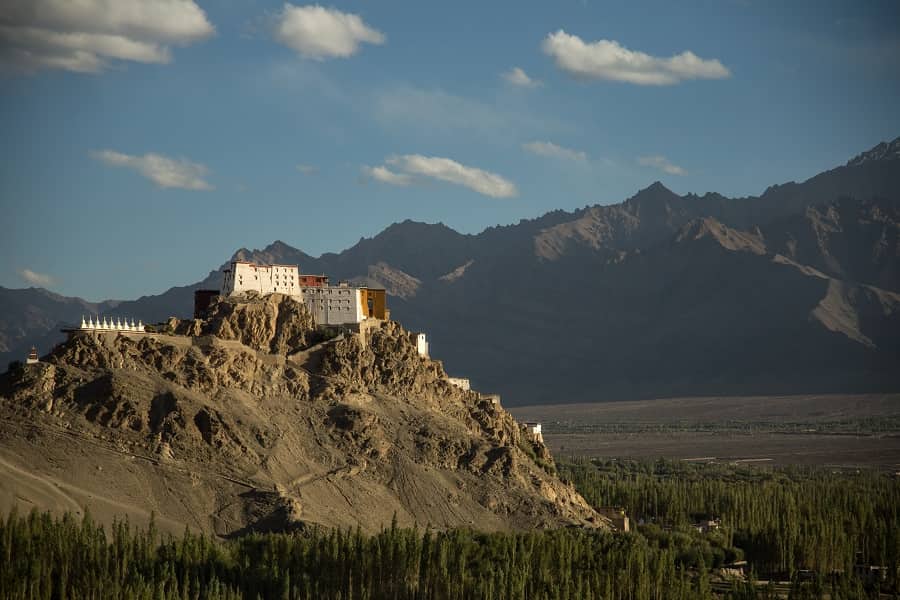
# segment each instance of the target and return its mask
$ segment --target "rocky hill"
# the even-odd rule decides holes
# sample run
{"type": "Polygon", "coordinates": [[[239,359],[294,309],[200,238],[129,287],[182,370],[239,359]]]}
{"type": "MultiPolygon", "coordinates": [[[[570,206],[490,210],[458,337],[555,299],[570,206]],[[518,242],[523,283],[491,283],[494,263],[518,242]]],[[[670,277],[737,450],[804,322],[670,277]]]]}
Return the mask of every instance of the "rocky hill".
{"type": "Polygon", "coordinates": [[[256,530],[302,528],[317,525],[375,530],[396,518],[401,525],[506,529],[569,525],[607,526],[572,488],[555,477],[553,460],[543,443],[527,439],[509,412],[477,393],[450,385],[440,362],[419,357],[408,333],[397,323],[387,322],[364,333],[322,339],[303,304],[281,295],[218,301],[204,320],[169,320],[161,333],[78,335],[53,350],[41,363],[16,367],[0,377],[0,511],[15,506],[81,511],[85,506],[101,521],[126,515],[133,521],[146,521],[153,512],[160,527],[179,532],[186,526],[224,536],[256,530]]]}
{"type": "MultiPolygon", "coordinates": [[[[234,258],[301,265],[301,270],[386,287],[393,316],[411,328],[426,331],[448,368],[521,404],[713,394],[757,395],[799,393],[893,391],[900,389],[900,320],[900,139],[879,145],[841,165],[802,182],[773,185],[758,197],[728,198],[715,193],[678,195],[656,182],[619,204],[590,206],[573,212],[555,211],[535,219],[466,236],[440,224],[398,223],[340,253],[312,257],[280,241],[259,250],[238,249],[234,258]]],[[[77,319],[77,299],[48,300],[44,291],[0,289],[0,328],[7,351],[0,359],[22,358],[32,342],[44,351],[56,339],[57,320],[77,319]]],[[[196,285],[104,308],[106,314],[136,315],[148,321],[189,313],[193,288],[218,286],[221,276],[216,270],[196,285]]]]}

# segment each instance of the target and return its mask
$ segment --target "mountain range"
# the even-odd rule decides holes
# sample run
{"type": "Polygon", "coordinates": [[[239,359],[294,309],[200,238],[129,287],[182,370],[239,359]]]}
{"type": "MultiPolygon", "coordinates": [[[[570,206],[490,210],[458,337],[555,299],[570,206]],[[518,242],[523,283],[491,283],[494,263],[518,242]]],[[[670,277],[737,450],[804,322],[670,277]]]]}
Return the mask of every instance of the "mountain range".
{"type": "MultiPolygon", "coordinates": [[[[505,404],[554,403],[694,395],[896,391],[900,386],[900,143],[897,137],[801,183],[775,185],[756,197],[728,198],[715,193],[678,195],[657,182],[619,204],[590,206],[571,212],[559,210],[512,225],[492,227],[474,235],[461,234],[442,224],[399,222],[343,251],[313,257],[279,240],[260,250],[238,249],[230,259],[299,264],[300,270],[387,288],[393,317],[410,329],[427,331],[433,352],[452,375],[469,377],[479,389],[502,393],[505,404]]],[[[45,353],[60,339],[59,324],[77,321],[85,312],[141,317],[146,323],[191,314],[193,290],[219,286],[221,266],[196,284],[129,301],[93,304],[37,288],[0,290],[0,364],[22,358],[32,344],[45,353]]]]}

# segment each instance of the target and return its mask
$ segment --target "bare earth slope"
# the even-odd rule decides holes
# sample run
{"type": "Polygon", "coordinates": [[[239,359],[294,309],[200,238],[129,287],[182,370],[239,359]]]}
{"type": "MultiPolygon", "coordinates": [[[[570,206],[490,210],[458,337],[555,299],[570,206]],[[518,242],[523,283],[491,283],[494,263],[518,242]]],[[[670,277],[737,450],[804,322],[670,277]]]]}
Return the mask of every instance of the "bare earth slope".
{"type": "Polygon", "coordinates": [[[569,525],[605,526],[573,488],[552,475],[552,459],[543,444],[526,441],[512,415],[478,395],[449,385],[440,363],[419,357],[407,333],[397,323],[385,322],[362,337],[352,334],[307,347],[316,338],[304,305],[276,295],[218,303],[208,321],[169,321],[170,334],[75,336],[35,365],[28,365],[0,376],[0,511],[15,506],[70,510],[87,508],[102,521],[125,515],[142,522],[153,512],[162,527],[179,532],[185,525],[224,536],[254,529],[282,529],[315,524],[376,530],[396,516],[400,524],[503,529],[569,525]]]}

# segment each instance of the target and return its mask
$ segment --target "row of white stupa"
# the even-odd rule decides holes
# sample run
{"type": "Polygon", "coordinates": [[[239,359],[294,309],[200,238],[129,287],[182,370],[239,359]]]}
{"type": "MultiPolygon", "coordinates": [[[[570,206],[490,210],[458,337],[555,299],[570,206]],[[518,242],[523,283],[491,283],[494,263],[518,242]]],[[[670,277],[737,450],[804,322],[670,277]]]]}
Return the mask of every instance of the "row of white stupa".
{"type": "Polygon", "coordinates": [[[80,329],[84,330],[105,331],[120,331],[145,332],[145,327],[140,319],[136,325],[132,317],[130,325],[126,317],[123,322],[119,317],[115,317],[115,321],[111,318],[103,317],[101,322],[99,315],[95,320],[91,316],[87,321],[82,317],[80,329]]]}

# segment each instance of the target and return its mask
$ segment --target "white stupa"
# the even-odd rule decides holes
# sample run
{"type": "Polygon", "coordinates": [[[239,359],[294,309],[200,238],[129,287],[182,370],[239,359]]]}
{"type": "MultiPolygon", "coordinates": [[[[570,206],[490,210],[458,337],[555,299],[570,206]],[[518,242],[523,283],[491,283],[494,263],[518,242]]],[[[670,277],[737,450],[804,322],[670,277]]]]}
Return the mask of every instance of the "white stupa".
{"type": "Polygon", "coordinates": [[[115,331],[136,332],[145,333],[146,330],[142,320],[136,322],[134,318],[124,317],[119,316],[113,317],[104,317],[89,315],[86,320],[82,314],[80,326],[75,330],[90,331],[115,331]]]}

